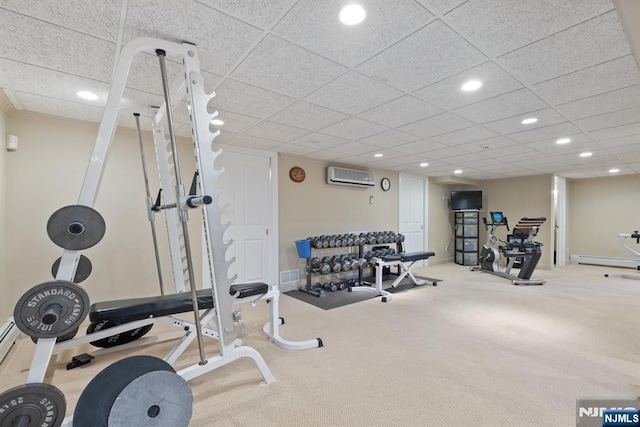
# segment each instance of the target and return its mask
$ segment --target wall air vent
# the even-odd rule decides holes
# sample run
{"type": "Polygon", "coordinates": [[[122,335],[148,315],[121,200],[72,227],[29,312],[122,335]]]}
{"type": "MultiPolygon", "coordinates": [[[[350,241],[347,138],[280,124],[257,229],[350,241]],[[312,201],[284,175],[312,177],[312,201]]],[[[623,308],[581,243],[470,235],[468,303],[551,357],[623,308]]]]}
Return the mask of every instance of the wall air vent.
{"type": "Polygon", "coordinates": [[[333,166],[329,166],[327,169],[327,184],[329,184],[359,186],[375,186],[375,179],[373,173],[367,171],[350,169],[333,166]]]}

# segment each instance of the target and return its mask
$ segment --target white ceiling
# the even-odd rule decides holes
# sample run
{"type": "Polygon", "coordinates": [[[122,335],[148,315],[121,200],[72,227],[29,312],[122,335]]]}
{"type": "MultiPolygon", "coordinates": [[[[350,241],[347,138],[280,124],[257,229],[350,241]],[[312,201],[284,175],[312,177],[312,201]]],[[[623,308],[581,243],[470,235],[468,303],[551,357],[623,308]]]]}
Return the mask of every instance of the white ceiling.
{"type": "MultiPolygon", "coordinates": [[[[147,36],[197,43],[206,84],[218,94],[213,103],[225,122],[218,143],[269,150],[356,166],[380,168],[438,177],[451,175],[454,169],[463,169],[462,177],[478,180],[552,173],[574,178],[608,176],[611,168],[620,168],[620,174],[640,173],[640,71],[612,0],[357,0],[366,8],[367,19],[357,27],[344,27],[336,17],[347,0],[122,0],[80,1],[3,0],[0,4],[0,85],[16,109],[99,122],[120,47],[134,37],[147,36]],[[471,77],[483,81],[481,90],[463,93],[459,87],[471,77]],[[101,95],[99,101],[85,101],[75,96],[78,90],[91,90],[101,95]],[[521,125],[522,118],[538,117],[536,124],[521,125]],[[573,140],[562,147],[554,142],[562,136],[573,140]],[[578,157],[584,150],[594,153],[590,158],[578,157]],[[420,162],[429,162],[428,168],[418,167],[420,162]]],[[[162,94],[156,58],[146,54],[133,65],[125,95],[128,102],[159,106],[162,94]]],[[[177,116],[179,133],[189,134],[185,114],[177,116]]],[[[178,65],[169,63],[170,76],[178,73],[178,65]]]]}

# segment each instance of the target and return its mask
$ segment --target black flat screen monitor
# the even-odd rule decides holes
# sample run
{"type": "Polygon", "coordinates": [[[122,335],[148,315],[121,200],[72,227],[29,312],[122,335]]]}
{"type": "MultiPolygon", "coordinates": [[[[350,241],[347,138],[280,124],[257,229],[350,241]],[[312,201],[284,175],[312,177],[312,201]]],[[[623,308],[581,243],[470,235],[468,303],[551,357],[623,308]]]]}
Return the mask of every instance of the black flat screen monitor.
{"type": "Polygon", "coordinates": [[[482,210],[482,191],[451,191],[451,210],[482,210]]]}

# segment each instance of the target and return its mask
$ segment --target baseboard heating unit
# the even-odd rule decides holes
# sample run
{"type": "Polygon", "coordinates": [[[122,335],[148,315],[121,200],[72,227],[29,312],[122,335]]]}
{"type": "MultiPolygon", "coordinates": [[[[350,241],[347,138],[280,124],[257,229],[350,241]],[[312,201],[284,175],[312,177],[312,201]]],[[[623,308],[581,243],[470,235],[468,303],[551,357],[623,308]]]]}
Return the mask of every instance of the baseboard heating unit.
{"type": "Polygon", "coordinates": [[[11,347],[15,342],[17,338],[19,332],[17,327],[12,316],[7,321],[6,320],[0,329],[0,363],[9,351],[11,347]]]}
{"type": "Polygon", "coordinates": [[[640,269],[640,260],[627,259],[619,258],[613,258],[601,257],[578,255],[570,255],[570,262],[573,264],[582,264],[597,265],[628,268],[636,269],[640,269]]]}

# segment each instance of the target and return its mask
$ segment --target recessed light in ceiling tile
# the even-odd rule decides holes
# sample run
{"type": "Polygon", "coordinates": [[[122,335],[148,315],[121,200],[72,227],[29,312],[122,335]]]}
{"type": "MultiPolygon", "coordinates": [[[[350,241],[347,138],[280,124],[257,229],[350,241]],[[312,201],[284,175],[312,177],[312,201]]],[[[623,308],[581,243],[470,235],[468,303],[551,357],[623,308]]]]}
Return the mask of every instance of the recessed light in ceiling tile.
{"type": "Polygon", "coordinates": [[[458,169],[456,170],[454,170],[454,174],[461,174],[463,171],[464,170],[458,169]]]}
{"type": "Polygon", "coordinates": [[[418,165],[421,167],[428,167],[429,164],[427,162],[423,162],[418,165]]]}
{"type": "Polygon", "coordinates": [[[478,89],[482,86],[482,82],[481,82],[477,80],[470,80],[465,83],[461,86],[461,90],[466,91],[474,91],[478,89]]]}
{"type": "Polygon", "coordinates": [[[86,100],[96,100],[99,98],[98,97],[95,93],[88,91],[79,91],[75,94],[79,97],[86,100]]]}
{"type": "Polygon", "coordinates": [[[561,138],[555,141],[557,142],[555,143],[560,144],[566,144],[572,141],[571,140],[570,138],[561,138]]]}
{"type": "Polygon", "coordinates": [[[384,156],[383,155],[382,153],[377,153],[373,155],[375,156],[374,157],[380,158],[384,156]]]}
{"type": "Polygon", "coordinates": [[[607,172],[614,174],[620,172],[620,169],[616,168],[613,168],[611,169],[607,172]]]}
{"type": "Polygon", "coordinates": [[[521,121],[521,123],[525,125],[530,124],[536,123],[538,120],[539,119],[535,118],[531,117],[533,118],[527,118],[521,121]]]}
{"type": "Polygon", "coordinates": [[[351,26],[356,25],[362,22],[366,18],[366,13],[363,7],[357,4],[351,4],[346,6],[340,11],[339,18],[343,24],[351,26]]]}
{"type": "Polygon", "coordinates": [[[219,119],[213,119],[212,121],[211,119],[211,124],[215,126],[220,126],[224,124],[224,121],[219,119]]]}
{"type": "Polygon", "coordinates": [[[593,153],[591,152],[582,152],[584,153],[580,153],[579,156],[584,158],[592,156],[593,153]]]}

